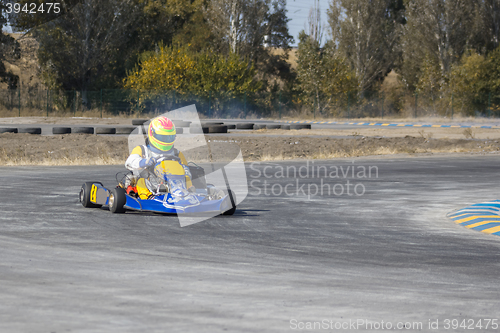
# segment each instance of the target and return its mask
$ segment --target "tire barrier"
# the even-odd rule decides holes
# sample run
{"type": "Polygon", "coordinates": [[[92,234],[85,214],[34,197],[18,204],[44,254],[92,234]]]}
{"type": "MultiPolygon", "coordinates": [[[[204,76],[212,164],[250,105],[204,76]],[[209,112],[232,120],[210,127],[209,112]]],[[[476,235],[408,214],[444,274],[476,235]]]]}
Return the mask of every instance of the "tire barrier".
{"type": "Polygon", "coordinates": [[[223,125],[223,122],[201,122],[201,126],[204,127],[214,126],[219,125],[223,125]]]}
{"type": "Polygon", "coordinates": [[[254,124],[255,123],[239,123],[237,124],[236,125],[236,129],[249,130],[253,130],[254,124]]]}
{"type": "Polygon", "coordinates": [[[267,127],[265,128],[270,129],[281,129],[281,125],[279,124],[269,124],[265,126],[267,127]]]}
{"type": "Polygon", "coordinates": [[[95,127],[95,134],[116,134],[116,128],[112,127],[95,127]]]}
{"type": "Polygon", "coordinates": [[[94,134],[94,128],[92,127],[72,127],[71,132],[71,133],[78,134],[94,134]]]}
{"type": "Polygon", "coordinates": [[[234,124],[226,124],[228,130],[231,129],[236,129],[236,125],[234,124]]]}
{"type": "Polygon", "coordinates": [[[172,121],[174,124],[176,128],[183,127],[190,127],[191,122],[189,121],[176,120],[172,120],[172,121]]]}
{"type": "Polygon", "coordinates": [[[142,125],[149,120],[147,119],[133,119],[132,121],[132,125],[137,126],[142,125]]]}
{"type": "Polygon", "coordinates": [[[18,133],[18,129],[16,128],[0,128],[0,133],[18,133]]]}
{"type": "Polygon", "coordinates": [[[127,135],[131,133],[135,130],[135,127],[117,127],[116,129],[116,133],[114,134],[127,134],[127,135]]]}
{"type": "Polygon", "coordinates": [[[70,134],[71,132],[71,128],[69,127],[53,127],[52,130],[52,134],[70,134]]]}
{"type": "Polygon", "coordinates": [[[18,128],[18,133],[39,134],[37,135],[41,134],[42,131],[41,128],[18,128]]]}
{"type": "Polygon", "coordinates": [[[291,126],[289,125],[281,125],[281,129],[284,130],[290,130],[291,128],[291,126]]]}
{"type": "Polygon", "coordinates": [[[181,127],[177,127],[176,125],[176,134],[183,134],[183,128],[181,127]]]}
{"type": "Polygon", "coordinates": [[[190,129],[190,133],[193,134],[202,134],[209,133],[209,127],[191,127],[190,129]]]}
{"type": "Polygon", "coordinates": [[[253,129],[255,130],[266,129],[266,125],[264,124],[254,124],[253,129]]]}
{"type": "Polygon", "coordinates": [[[293,130],[307,129],[311,129],[311,124],[292,124],[290,125],[286,125],[291,127],[289,128],[293,130]]]}
{"type": "Polygon", "coordinates": [[[227,133],[227,126],[223,125],[217,125],[213,126],[210,126],[208,127],[209,131],[209,133],[227,133]]]}

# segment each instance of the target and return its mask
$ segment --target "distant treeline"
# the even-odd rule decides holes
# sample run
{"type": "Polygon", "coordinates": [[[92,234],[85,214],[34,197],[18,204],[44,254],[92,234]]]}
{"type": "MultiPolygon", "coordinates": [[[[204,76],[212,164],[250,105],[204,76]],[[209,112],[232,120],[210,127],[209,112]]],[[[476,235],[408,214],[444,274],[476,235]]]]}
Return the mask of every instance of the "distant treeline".
{"type": "MultiPolygon", "coordinates": [[[[293,38],[288,32],[287,0],[61,0],[59,12],[23,11],[24,4],[45,1],[19,0],[18,13],[6,1],[1,3],[0,25],[10,24],[14,31],[27,32],[39,42],[38,57],[42,78],[47,88],[56,91],[79,91],[82,105],[90,104],[86,92],[104,89],[122,89],[153,92],[142,96],[154,98],[154,91],[171,91],[176,93],[177,100],[194,95],[214,105],[236,98],[245,104],[243,110],[266,109],[267,114],[283,107],[294,112],[321,114],[325,116],[345,115],[346,110],[356,109],[358,115],[365,115],[364,110],[400,114],[416,111],[419,104],[427,112],[444,115],[454,111],[468,116],[487,112],[495,114],[500,108],[500,0],[331,0],[329,8],[320,9],[316,1],[312,1],[308,27],[300,33],[296,60],[297,66],[292,69],[288,57],[293,38]],[[327,10],[328,22],[321,22],[320,10],[327,10]],[[385,79],[391,71],[397,79],[389,84],[385,79]],[[267,93],[269,97],[263,102],[262,96],[267,93]]],[[[0,77],[13,89],[17,88],[16,77],[6,71],[2,61],[11,39],[2,32],[0,52],[0,77]]]]}

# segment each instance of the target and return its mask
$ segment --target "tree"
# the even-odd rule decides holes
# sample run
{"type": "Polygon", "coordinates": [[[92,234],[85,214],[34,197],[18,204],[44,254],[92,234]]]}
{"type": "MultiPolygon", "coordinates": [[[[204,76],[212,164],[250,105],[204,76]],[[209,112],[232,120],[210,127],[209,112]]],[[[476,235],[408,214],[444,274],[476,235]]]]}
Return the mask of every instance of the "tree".
{"type": "MultiPolygon", "coordinates": [[[[265,28],[265,17],[268,11],[267,0],[211,0],[205,8],[205,15],[209,24],[219,41],[219,47],[220,51],[236,53],[244,53],[257,41],[258,44],[262,44],[264,40],[265,28]]],[[[252,52],[251,59],[254,51],[250,50],[252,52]]]]}
{"type": "Polygon", "coordinates": [[[398,48],[403,20],[401,15],[402,5],[401,1],[395,0],[371,0],[367,1],[349,0],[333,0],[328,11],[330,30],[333,43],[338,46],[337,51],[341,56],[345,57],[350,65],[354,70],[359,80],[360,93],[373,88],[374,83],[384,77],[392,68],[398,57],[398,48]]]}
{"type": "Polygon", "coordinates": [[[489,90],[488,73],[490,65],[485,57],[474,52],[464,54],[464,55],[459,63],[453,65],[450,75],[450,85],[456,101],[459,103],[463,112],[474,115],[474,109],[479,106],[481,109],[487,101],[484,97],[488,95],[489,90]]]}
{"type": "Polygon", "coordinates": [[[241,60],[238,55],[232,53],[228,56],[208,51],[197,53],[190,51],[188,47],[168,47],[160,46],[158,52],[148,54],[134,70],[130,72],[124,82],[124,87],[129,89],[159,91],[161,95],[166,91],[173,91],[182,95],[194,95],[198,97],[208,98],[212,93],[217,92],[219,96],[225,96],[229,98],[247,93],[252,93],[260,89],[260,84],[254,80],[255,72],[254,66],[248,66],[248,61],[241,60]]]}
{"type": "Polygon", "coordinates": [[[445,84],[453,64],[458,62],[471,43],[473,35],[473,20],[475,15],[476,1],[466,0],[449,1],[445,0],[409,0],[406,6],[406,13],[407,23],[404,27],[402,44],[403,52],[403,65],[400,72],[411,90],[415,88],[421,74],[421,65],[424,60],[437,65],[442,79],[441,85],[445,84]]]}
{"type": "Polygon", "coordinates": [[[484,54],[497,48],[500,44],[500,2],[497,0],[474,0],[473,3],[474,4],[473,21],[471,28],[472,34],[470,45],[476,52],[484,54]]]}
{"type": "Polygon", "coordinates": [[[18,76],[8,72],[4,64],[6,52],[18,51],[18,46],[16,41],[10,36],[3,32],[3,27],[6,25],[7,21],[6,17],[4,14],[5,8],[6,10],[6,5],[2,2],[0,5],[0,29],[2,29],[0,32],[0,82],[6,82],[10,89],[16,89],[18,84],[18,76]]]}
{"type": "Polygon", "coordinates": [[[121,82],[127,71],[135,66],[138,55],[147,50],[154,49],[159,42],[171,43],[173,36],[188,19],[195,9],[200,6],[199,1],[183,0],[170,1],[160,0],[61,0],[62,14],[43,21],[38,14],[15,17],[15,28],[32,33],[39,43],[38,57],[42,70],[42,75],[49,87],[53,89],[72,90],[82,90],[83,105],[88,105],[87,91],[121,86],[121,82]]]}
{"type": "Polygon", "coordinates": [[[286,62],[288,56],[289,44],[293,42],[293,37],[289,35],[287,24],[289,20],[286,14],[286,0],[211,0],[205,8],[204,13],[208,23],[216,39],[216,51],[226,54],[234,53],[253,61],[265,81],[270,77],[278,77],[283,80],[291,80],[290,67],[286,62]],[[272,53],[275,49],[283,50],[282,54],[272,53]]]}
{"type": "Polygon", "coordinates": [[[213,46],[217,41],[206,20],[201,5],[193,13],[189,18],[175,34],[172,39],[172,44],[174,45],[189,46],[190,49],[195,52],[200,52],[206,50],[211,50],[215,49],[213,46]]]}
{"type": "MultiPolygon", "coordinates": [[[[329,42],[322,48],[319,41],[311,36],[302,31],[299,36],[299,45],[297,57],[297,76],[299,88],[302,92],[303,97],[308,104],[313,105],[314,112],[318,111],[320,113],[326,110],[334,111],[334,108],[342,106],[342,101],[346,101],[349,93],[351,92],[355,93],[358,88],[358,82],[354,72],[350,70],[349,66],[344,59],[339,58],[333,43],[329,42]]],[[[318,38],[320,35],[314,35],[318,38]]]]}
{"type": "Polygon", "coordinates": [[[119,60],[128,57],[125,48],[134,29],[133,23],[137,21],[143,7],[134,0],[82,0],[77,2],[73,1],[65,1],[61,3],[61,14],[55,15],[49,20],[42,19],[43,15],[37,14],[23,14],[13,18],[15,29],[32,33],[39,43],[38,56],[44,80],[49,88],[67,90],[76,89],[82,91],[83,104],[88,106],[87,91],[91,89],[98,89],[112,83],[115,79],[114,75],[123,62],[119,60]]]}

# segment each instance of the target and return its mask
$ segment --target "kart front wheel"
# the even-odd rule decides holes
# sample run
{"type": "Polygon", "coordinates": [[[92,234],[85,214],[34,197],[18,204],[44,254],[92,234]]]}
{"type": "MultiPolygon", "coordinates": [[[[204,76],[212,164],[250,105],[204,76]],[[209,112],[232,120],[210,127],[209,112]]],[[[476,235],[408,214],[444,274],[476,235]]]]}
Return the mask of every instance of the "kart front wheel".
{"type": "Polygon", "coordinates": [[[90,208],[100,208],[102,205],[95,204],[91,202],[90,198],[91,194],[92,186],[94,183],[103,184],[96,182],[86,182],[82,185],[81,190],[79,196],[80,202],[82,203],[83,207],[90,208]]]}
{"type": "Polygon", "coordinates": [[[222,213],[222,215],[232,215],[235,213],[236,209],[236,197],[234,193],[234,192],[229,189],[228,188],[227,192],[230,202],[232,208],[222,213]]]}
{"type": "Polygon", "coordinates": [[[109,196],[109,208],[112,213],[124,213],[126,209],[125,210],[124,206],[126,203],[126,193],[124,189],[119,187],[118,187],[111,190],[109,196]]]}

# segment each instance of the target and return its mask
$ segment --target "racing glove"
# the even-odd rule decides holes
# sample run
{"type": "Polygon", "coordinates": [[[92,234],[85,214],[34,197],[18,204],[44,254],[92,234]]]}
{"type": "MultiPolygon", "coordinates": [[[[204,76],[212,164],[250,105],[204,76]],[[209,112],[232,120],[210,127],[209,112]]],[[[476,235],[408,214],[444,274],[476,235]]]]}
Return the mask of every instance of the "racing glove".
{"type": "Polygon", "coordinates": [[[156,160],[152,157],[151,157],[147,159],[141,159],[143,160],[139,161],[139,167],[141,168],[145,168],[153,166],[156,164],[156,160]]]}
{"type": "Polygon", "coordinates": [[[183,164],[181,164],[185,172],[185,175],[189,177],[190,178],[192,178],[192,175],[190,171],[189,167],[183,164]]]}

